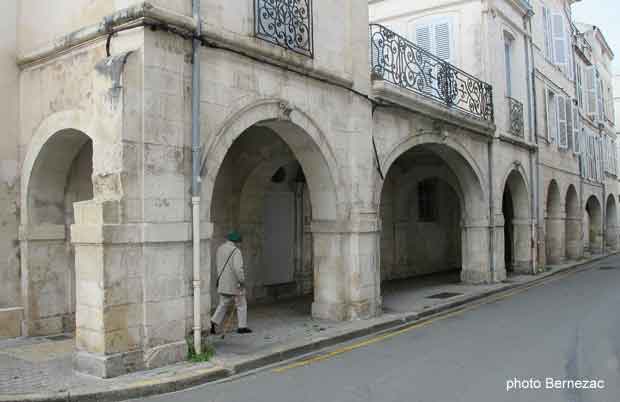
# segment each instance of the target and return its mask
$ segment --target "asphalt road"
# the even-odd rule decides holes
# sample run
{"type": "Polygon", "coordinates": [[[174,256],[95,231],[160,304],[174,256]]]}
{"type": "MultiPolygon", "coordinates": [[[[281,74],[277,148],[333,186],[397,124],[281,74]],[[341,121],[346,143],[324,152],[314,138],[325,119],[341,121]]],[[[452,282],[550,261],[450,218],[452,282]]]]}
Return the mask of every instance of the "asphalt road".
{"type": "MultiPolygon", "coordinates": [[[[436,320],[425,326],[408,329],[390,337],[371,340],[367,345],[348,351],[338,350],[335,356],[299,366],[286,365],[278,371],[272,368],[247,376],[220,383],[210,384],[182,392],[144,399],[148,401],[203,402],[317,401],[334,402],[345,401],[410,402],[503,401],[536,402],[571,401],[620,402],[620,257],[612,257],[593,264],[593,269],[554,279],[540,286],[436,320]],[[546,389],[548,379],[592,379],[605,382],[603,390],[546,389]],[[506,389],[515,378],[521,380],[540,379],[541,389],[506,389]],[[600,266],[619,267],[603,271],[600,266]]],[[[344,346],[360,344],[359,340],[344,346]]],[[[539,386],[534,380],[530,385],[539,386]]]]}

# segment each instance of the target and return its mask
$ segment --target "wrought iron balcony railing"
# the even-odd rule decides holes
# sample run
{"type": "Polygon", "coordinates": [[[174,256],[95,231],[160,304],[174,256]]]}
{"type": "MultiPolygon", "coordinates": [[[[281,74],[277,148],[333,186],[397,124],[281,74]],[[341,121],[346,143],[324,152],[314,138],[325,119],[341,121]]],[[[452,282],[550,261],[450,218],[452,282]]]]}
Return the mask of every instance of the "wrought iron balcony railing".
{"type": "Polygon", "coordinates": [[[493,122],[492,86],[463,71],[383,26],[376,24],[370,24],[371,72],[375,78],[387,81],[447,106],[489,122],[493,122]]]}
{"type": "Polygon", "coordinates": [[[507,97],[508,103],[508,111],[509,131],[512,135],[524,138],[524,119],[523,104],[519,101],[511,97],[507,97]]]}
{"type": "Polygon", "coordinates": [[[313,29],[312,0],[254,0],[254,21],[255,35],[259,38],[297,53],[311,57],[313,57],[313,29]]]}

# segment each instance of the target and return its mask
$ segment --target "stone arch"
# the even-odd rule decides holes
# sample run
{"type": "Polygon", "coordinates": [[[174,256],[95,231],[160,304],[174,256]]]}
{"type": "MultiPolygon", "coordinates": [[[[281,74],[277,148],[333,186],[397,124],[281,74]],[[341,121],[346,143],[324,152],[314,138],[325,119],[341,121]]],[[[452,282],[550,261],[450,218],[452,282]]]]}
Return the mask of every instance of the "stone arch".
{"type": "MultiPolygon", "coordinates": [[[[462,281],[473,283],[491,281],[487,254],[483,255],[475,250],[480,250],[480,242],[488,242],[488,231],[483,228],[488,219],[487,194],[483,185],[482,175],[478,166],[474,159],[461,144],[450,136],[446,138],[437,134],[427,133],[410,138],[395,146],[381,161],[382,170],[386,173],[385,181],[378,181],[373,196],[381,212],[383,224],[381,247],[386,249],[388,243],[400,244],[407,239],[407,229],[400,237],[405,240],[399,241],[395,233],[391,239],[384,226],[396,207],[396,211],[405,209],[402,205],[411,205],[409,191],[427,179],[433,179],[445,184],[446,195],[454,199],[455,205],[452,211],[459,211],[457,221],[450,224],[462,228],[454,235],[460,245],[456,254],[460,264],[462,281]],[[422,159],[428,159],[430,164],[437,164],[438,168],[425,167],[422,159]],[[412,164],[410,173],[404,173],[403,166],[412,164]],[[400,184],[395,185],[389,184],[396,179],[400,184]],[[389,205],[383,205],[389,199],[389,205]]],[[[400,261],[399,253],[395,252],[395,256],[388,260],[387,254],[382,253],[382,263],[386,269],[393,270],[392,266],[400,261]]],[[[408,220],[408,225],[419,225],[420,220],[408,220]]],[[[449,219],[444,214],[441,219],[449,219]]],[[[396,226],[400,225],[395,222],[389,221],[396,226]]],[[[446,235],[449,240],[453,237],[446,235]]]]}
{"type": "Polygon", "coordinates": [[[559,187],[555,179],[551,179],[547,188],[545,223],[545,231],[546,259],[548,264],[559,264],[564,258],[564,241],[563,237],[564,225],[564,214],[562,210],[562,202],[559,187]]]}
{"type": "Polygon", "coordinates": [[[587,248],[589,253],[594,254],[602,253],[603,239],[602,210],[600,201],[595,195],[591,195],[586,202],[585,211],[586,209],[584,231],[587,232],[587,248]]]}
{"type": "Polygon", "coordinates": [[[509,171],[504,182],[502,201],[502,211],[504,218],[504,263],[507,271],[513,271],[523,273],[532,273],[531,220],[530,201],[527,181],[521,167],[517,166],[509,171]]]}
{"type": "Polygon", "coordinates": [[[581,211],[579,205],[579,201],[578,194],[574,185],[570,184],[567,190],[565,200],[565,204],[566,218],[565,222],[566,252],[567,258],[575,260],[582,256],[582,243],[581,236],[582,230],[581,226],[582,220],[581,211]]]}
{"type": "Polygon", "coordinates": [[[614,195],[609,195],[606,206],[606,228],[605,233],[606,247],[610,252],[614,252],[618,250],[618,223],[617,208],[614,195]]]}
{"type": "Polygon", "coordinates": [[[88,133],[89,138],[95,143],[98,141],[92,137],[92,133],[96,132],[92,115],[76,110],[70,110],[56,113],[49,116],[40,124],[32,137],[28,146],[26,154],[22,164],[21,175],[21,198],[22,212],[20,216],[22,229],[27,231],[28,220],[30,215],[28,209],[28,190],[34,166],[46,143],[54,136],[58,133],[65,130],[71,130],[82,133],[88,133]]]}
{"type": "MultiPolygon", "coordinates": [[[[380,163],[382,170],[386,176],[396,160],[406,152],[418,146],[424,146],[431,150],[447,164],[457,177],[463,199],[463,206],[464,220],[472,224],[482,221],[488,222],[488,211],[485,207],[488,203],[488,193],[486,188],[483,184],[485,180],[477,161],[465,146],[452,136],[444,137],[436,133],[426,133],[409,138],[393,147],[391,151],[387,153],[380,163]]],[[[379,180],[375,188],[373,197],[376,205],[380,205],[383,182],[379,180]]]]}
{"type": "MultiPolygon", "coordinates": [[[[378,300],[378,283],[376,293],[367,290],[375,286],[374,277],[368,276],[366,284],[347,280],[359,268],[354,259],[343,258],[343,255],[357,255],[359,249],[349,250],[350,244],[342,240],[353,237],[357,229],[349,220],[349,181],[343,177],[343,170],[322,129],[304,112],[282,101],[270,99],[248,105],[227,119],[215,135],[208,140],[202,167],[202,219],[213,223],[214,233],[209,242],[213,252],[224,239],[225,232],[240,225],[241,220],[255,215],[258,204],[251,207],[240,205],[246,200],[255,198],[259,192],[267,192],[271,185],[267,183],[272,169],[277,169],[276,162],[295,161],[299,165],[308,196],[303,198],[310,211],[305,222],[303,249],[294,258],[309,258],[309,287],[314,290],[312,314],[316,317],[340,320],[377,314],[378,300]]],[[[263,250],[271,249],[273,244],[278,244],[271,235],[267,240],[267,234],[280,232],[264,229],[263,250]]],[[[276,293],[288,292],[282,288],[287,283],[271,283],[269,291],[278,289],[276,293]]],[[[287,211],[293,201],[285,197],[274,201],[285,203],[287,211]]],[[[297,289],[308,289],[305,284],[299,284],[295,278],[297,289]]],[[[216,265],[210,260],[210,270],[214,276],[216,265]]],[[[266,289],[263,295],[271,301],[266,289]]],[[[244,253],[254,253],[246,247],[244,253]]],[[[269,211],[264,210],[266,219],[269,211]]]]}
{"type": "MultiPolygon", "coordinates": [[[[304,169],[310,190],[314,218],[322,220],[336,220],[345,216],[347,200],[344,189],[345,180],[342,178],[337,160],[324,133],[313,119],[300,110],[278,99],[267,99],[247,106],[228,118],[218,131],[206,145],[206,150],[202,163],[202,188],[203,202],[207,205],[211,205],[216,178],[228,150],[235,140],[252,127],[257,126],[268,128],[277,134],[290,148],[304,169]]],[[[210,220],[208,208],[204,208],[206,219],[210,220]]]]}
{"type": "Polygon", "coordinates": [[[72,331],[75,326],[75,258],[69,228],[73,221],[73,203],[93,198],[92,172],[93,168],[93,140],[87,133],[73,127],[89,127],[78,113],[68,112],[52,116],[41,125],[32,140],[23,165],[22,199],[23,205],[21,237],[22,265],[23,278],[22,291],[25,303],[25,328],[28,335],[46,335],[72,331]],[[68,124],[64,128],[56,129],[60,124],[68,124]],[[69,121],[73,117],[77,120],[69,121]]]}

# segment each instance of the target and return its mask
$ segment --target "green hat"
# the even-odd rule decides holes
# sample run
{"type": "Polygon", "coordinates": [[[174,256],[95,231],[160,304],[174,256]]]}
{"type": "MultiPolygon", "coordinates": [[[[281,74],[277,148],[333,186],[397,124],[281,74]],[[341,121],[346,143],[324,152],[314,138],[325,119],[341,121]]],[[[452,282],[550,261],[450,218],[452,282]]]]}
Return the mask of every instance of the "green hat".
{"type": "Polygon", "coordinates": [[[240,242],[242,239],[241,235],[236,231],[233,230],[228,234],[227,239],[232,242],[240,242]]]}

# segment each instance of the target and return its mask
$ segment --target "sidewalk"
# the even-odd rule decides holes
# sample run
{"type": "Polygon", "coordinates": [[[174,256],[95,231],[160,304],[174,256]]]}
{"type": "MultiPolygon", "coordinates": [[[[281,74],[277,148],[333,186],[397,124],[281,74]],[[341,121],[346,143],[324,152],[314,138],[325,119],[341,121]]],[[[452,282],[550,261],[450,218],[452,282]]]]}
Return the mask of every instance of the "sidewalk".
{"type": "Polygon", "coordinates": [[[567,271],[606,257],[597,256],[589,260],[557,266],[544,273],[534,276],[512,276],[504,283],[489,285],[467,285],[458,283],[458,277],[453,274],[438,275],[422,278],[389,282],[383,286],[384,315],[374,319],[349,322],[332,322],[312,319],[310,315],[311,298],[302,298],[271,305],[250,307],[250,323],[255,332],[250,335],[230,334],[223,338],[219,336],[209,338],[216,349],[216,355],[212,362],[199,364],[183,363],[159,369],[135,373],[113,379],[104,380],[75,373],[72,368],[73,339],[69,336],[15,339],[0,341],[0,402],[17,400],[72,401],[82,400],[113,401],[169,392],[201,384],[311,352],[348,340],[384,330],[397,327],[498,292],[530,285],[563,271],[567,271]]]}

